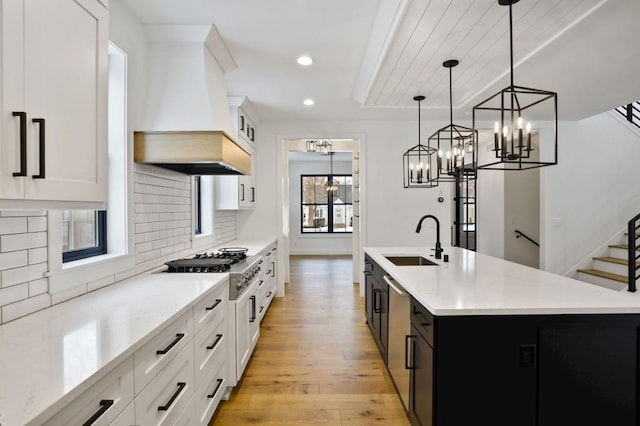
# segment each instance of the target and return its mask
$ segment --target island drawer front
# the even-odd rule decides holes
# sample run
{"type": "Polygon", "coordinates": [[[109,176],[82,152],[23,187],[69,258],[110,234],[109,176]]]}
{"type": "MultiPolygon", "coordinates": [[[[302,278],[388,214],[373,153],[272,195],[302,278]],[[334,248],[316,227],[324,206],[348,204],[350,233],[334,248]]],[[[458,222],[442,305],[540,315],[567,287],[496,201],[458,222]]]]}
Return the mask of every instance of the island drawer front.
{"type": "Polygon", "coordinates": [[[388,293],[388,287],[383,279],[384,275],[388,275],[386,271],[382,268],[374,261],[370,257],[366,256],[364,264],[364,271],[365,275],[372,275],[382,284],[381,288],[388,293]]]}
{"type": "Polygon", "coordinates": [[[202,384],[196,389],[194,399],[194,409],[196,422],[195,424],[204,426],[208,425],[211,418],[217,406],[218,406],[227,387],[225,358],[220,357],[211,367],[211,371],[205,377],[202,384]]]}
{"type": "Polygon", "coordinates": [[[225,280],[209,292],[207,294],[201,301],[194,306],[194,330],[197,334],[205,325],[209,321],[217,315],[225,315],[226,309],[226,305],[228,298],[228,281],[225,280]]]}
{"type": "Polygon", "coordinates": [[[188,311],[168,326],[155,336],[141,348],[134,353],[134,374],[135,394],[138,395],[149,383],[185,346],[189,345],[193,337],[193,314],[192,309],[188,311]]]}
{"type": "Polygon", "coordinates": [[[421,304],[411,297],[411,322],[418,331],[421,336],[433,347],[435,347],[435,317],[421,304]]]}
{"type": "Polygon", "coordinates": [[[132,357],[129,357],[61,410],[43,424],[47,426],[59,425],[82,424],[93,418],[96,425],[108,424],[114,421],[118,416],[133,400],[133,366],[132,357]]]}

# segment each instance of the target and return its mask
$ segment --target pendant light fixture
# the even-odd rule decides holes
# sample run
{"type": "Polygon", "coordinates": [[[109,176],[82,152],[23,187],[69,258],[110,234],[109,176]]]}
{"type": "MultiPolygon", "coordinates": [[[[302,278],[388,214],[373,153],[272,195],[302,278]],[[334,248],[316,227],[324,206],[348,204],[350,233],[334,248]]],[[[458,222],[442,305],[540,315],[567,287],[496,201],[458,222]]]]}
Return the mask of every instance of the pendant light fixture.
{"type": "Polygon", "coordinates": [[[510,63],[510,85],[479,104],[473,107],[473,128],[477,133],[475,148],[477,159],[477,169],[512,170],[522,170],[547,166],[557,164],[557,93],[514,85],[513,24],[512,6],[520,0],[498,0],[499,5],[509,7],[510,63]],[[549,128],[543,133],[535,130],[536,126],[532,121],[551,123],[549,128]],[[487,127],[493,130],[481,130],[487,127]]]}
{"type": "Polygon", "coordinates": [[[449,69],[449,80],[450,124],[436,131],[429,139],[429,146],[436,149],[435,163],[430,165],[432,169],[436,171],[436,178],[438,182],[451,182],[471,180],[475,178],[475,167],[474,130],[470,128],[458,125],[453,123],[452,90],[452,69],[459,64],[458,60],[452,59],[444,62],[442,66],[449,69]]]}
{"type": "Polygon", "coordinates": [[[438,184],[434,170],[430,166],[435,157],[436,149],[421,144],[421,129],[420,102],[424,100],[424,96],[414,96],[413,100],[418,102],[418,144],[405,152],[403,156],[403,164],[404,188],[429,188],[436,187],[438,184]]]}
{"type": "Polygon", "coordinates": [[[326,154],[322,155],[329,155],[330,159],[330,174],[329,178],[325,184],[325,189],[328,197],[334,197],[338,192],[340,185],[338,181],[333,178],[333,158],[334,152],[331,151],[326,154]]]}

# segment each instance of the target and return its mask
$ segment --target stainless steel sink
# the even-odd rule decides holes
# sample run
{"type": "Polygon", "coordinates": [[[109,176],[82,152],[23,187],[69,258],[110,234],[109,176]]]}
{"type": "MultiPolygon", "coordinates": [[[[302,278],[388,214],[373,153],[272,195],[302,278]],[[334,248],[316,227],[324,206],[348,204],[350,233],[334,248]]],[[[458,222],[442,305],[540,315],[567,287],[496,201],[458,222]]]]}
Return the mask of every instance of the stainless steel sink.
{"type": "Polygon", "coordinates": [[[427,259],[421,256],[383,256],[388,260],[397,266],[438,266],[438,264],[427,259]]]}

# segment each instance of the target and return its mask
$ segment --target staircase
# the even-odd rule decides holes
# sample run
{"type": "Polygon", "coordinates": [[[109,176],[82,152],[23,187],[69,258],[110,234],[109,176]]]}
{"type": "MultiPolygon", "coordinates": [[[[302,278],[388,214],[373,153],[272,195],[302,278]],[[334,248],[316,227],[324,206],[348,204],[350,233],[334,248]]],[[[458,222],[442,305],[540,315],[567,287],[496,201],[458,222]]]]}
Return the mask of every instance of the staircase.
{"type": "MultiPolygon", "coordinates": [[[[628,257],[628,244],[613,244],[608,246],[608,255],[600,257],[593,257],[593,269],[578,269],[577,271],[579,280],[618,291],[623,291],[628,289],[629,282],[628,277],[629,264],[628,257]]],[[[628,241],[628,233],[625,233],[624,241],[628,241]]],[[[636,249],[636,256],[640,254],[640,249],[636,249]]],[[[636,237],[640,236],[636,233],[636,237]]]]}

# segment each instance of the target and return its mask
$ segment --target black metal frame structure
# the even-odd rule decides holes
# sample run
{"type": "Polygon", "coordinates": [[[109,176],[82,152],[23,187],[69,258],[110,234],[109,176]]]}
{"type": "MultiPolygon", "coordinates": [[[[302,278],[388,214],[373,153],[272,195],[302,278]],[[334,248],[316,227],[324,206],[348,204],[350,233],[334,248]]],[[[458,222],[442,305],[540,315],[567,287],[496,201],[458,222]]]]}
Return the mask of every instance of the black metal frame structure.
{"type": "Polygon", "coordinates": [[[623,106],[621,106],[615,109],[618,113],[625,117],[626,120],[631,123],[640,128],[640,102],[637,101],[623,106]]]}
{"type": "Polygon", "coordinates": [[[478,138],[474,135],[478,132],[473,129],[453,123],[452,90],[452,69],[459,64],[458,60],[453,59],[443,62],[443,67],[449,68],[449,100],[450,124],[438,130],[429,137],[428,142],[428,146],[436,149],[437,154],[430,159],[436,158],[435,162],[429,165],[431,170],[437,170],[435,179],[439,182],[456,182],[460,180],[468,180],[475,179],[475,158],[474,141],[478,138]],[[465,159],[470,152],[472,160],[465,164],[465,159]]]}
{"type": "Polygon", "coordinates": [[[638,263],[640,256],[638,252],[640,249],[640,235],[638,235],[638,229],[640,229],[640,213],[628,222],[628,292],[636,292],[637,288],[636,284],[639,277],[638,272],[640,266],[638,263]]]}
{"type": "Polygon", "coordinates": [[[455,210],[454,233],[454,239],[453,243],[455,246],[465,248],[473,251],[477,251],[477,211],[476,205],[477,195],[477,187],[475,177],[474,179],[462,180],[457,181],[455,185],[455,210]],[[473,214],[472,218],[473,222],[468,222],[469,214],[468,206],[473,206],[473,214]],[[469,186],[473,184],[473,193],[471,196],[469,186]],[[469,230],[469,225],[473,225],[473,231],[469,230]]]}
{"type": "Polygon", "coordinates": [[[199,236],[202,232],[202,208],[201,199],[201,176],[197,175],[194,178],[194,183],[193,188],[194,192],[195,204],[194,220],[195,224],[194,229],[194,234],[199,236]]]}
{"type": "Polygon", "coordinates": [[[512,5],[520,0],[497,0],[500,5],[509,7],[510,57],[510,85],[506,88],[491,96],[473,107],[473,129],[477,131],[478,125],[486,112],[495,113],[499,115],[494,132],[493,150],[494,156],[484,164],[480,164],[480,142],[477,136],[474,150],[479,154],[475,169],[506,170],[523,170],[553,165],[557,164],[558,150],[557,142],[558,134],[557,93],[549,91],[518,86],[514,85],[513,32],[513,22],[512,5]],[[553,120],[553,157],[549,157],[548,161],[532,158],[531,153],[534,149],[531,144],[531,132],[522,127],[522,114],[529,109],[540,105],[545,102],[554,104],[552,116],[547,118],[553,120]]]}
{"type": "Polygon", "coordinates": [[[413,100],[418,102],[418,144],[406,151],[403,155],[403,184],[404,188],[432,188],[438,186],[437,177],[430,166],[433,162],[433,158],[438,151],[434,148],[421,144],[421,126],[420,103],[425,99],[424,95],[414,96],[413,100]]]}

